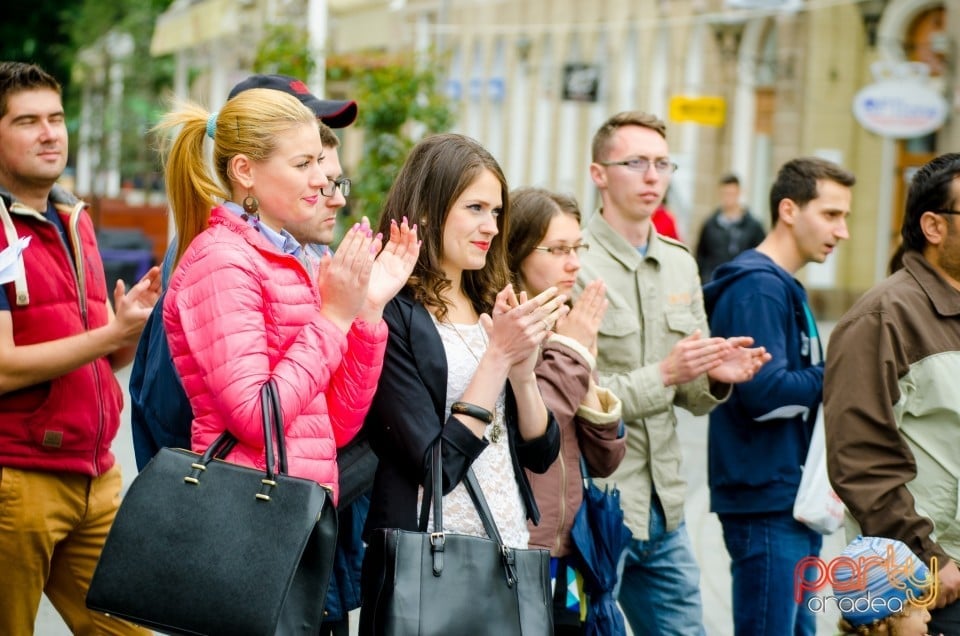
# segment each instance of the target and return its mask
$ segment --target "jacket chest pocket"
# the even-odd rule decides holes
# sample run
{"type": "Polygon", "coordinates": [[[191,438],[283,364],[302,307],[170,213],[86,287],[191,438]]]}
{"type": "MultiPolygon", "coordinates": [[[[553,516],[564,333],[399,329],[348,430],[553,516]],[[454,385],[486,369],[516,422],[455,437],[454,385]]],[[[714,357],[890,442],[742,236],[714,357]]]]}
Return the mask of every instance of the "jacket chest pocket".
{"type": "Polygon", "coordinates": [[[642,363],[641,355],[642,347],[639,321],[636,315],[629,310],[609,308],[605,315],[602,323],[598,331],[598,351],[600,352],[601,366],[617,371],[628,370],[635,368],[642,363]]]}
{"type": "Polygon", "coordinates": [[[699,326],[697,321],[691,312],[688,306],[669,308],[665,311],[665,322],[669,331],[682,337],[685,337],[693,333],[699,326]]]}

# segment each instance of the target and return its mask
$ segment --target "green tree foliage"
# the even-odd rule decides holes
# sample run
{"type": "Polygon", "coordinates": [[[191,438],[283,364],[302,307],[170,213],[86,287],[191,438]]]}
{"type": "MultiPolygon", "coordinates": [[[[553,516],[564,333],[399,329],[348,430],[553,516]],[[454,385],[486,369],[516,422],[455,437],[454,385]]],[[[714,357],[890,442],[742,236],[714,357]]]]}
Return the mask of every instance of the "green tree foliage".
{"type": "Polygon", "coordinates": [[[305,27],[292,24],[275,24],[267,26],[263,37],[256,51],[253,69],[255,73],[274,73],[292,76],[306,81],[313,73],[317,65],[309,47],[309,34],[305,27]]]}
{"type": "MultiPolygon", "coordinates": [[[[73,60],[81,50],[97,46],[110,31],[127,33],[133,38],[134,50],[125,61],[124,98],[118,122],[105,121],[105,127],[118,125],[122,128],[120,164],[123,178],[139,181],[145,185],[157,177],[159,166],[153,144],[145,142],[149,130],[158,120],[168,105],[164,100],[172,81],[174,66],[172,56],[152,58],[149,48],[157,18],[171,4],[172,0],[76,0],[66,32],[73,60]]],[[[65,94],[69,126],[72,132],[76,131],[80,114],[80,95],[84,82],[92,81],[89,72],[80,71],[80,65],[73,64],[74,74],[65,94]]]]}
{"type": "Polygon", "coordinates": [[[350,198],[352,221],[366,215],[375,224],[379,218],[385,197],[411,147],[425,135],[449,130],[453,122],[453,114],[446,97],[440,90],[441,67],[436,61],[418,62],[412,55],[374,55],[327,59],[328,80],[346,80],[351,83],[354,97],[360,106],[358,124],[363,130],[363,150],[350,198]]]}
{"type": "Polygon", "coordinates": [[[67,26],[75,17],[76,8],[83,0],[33,0],[29,2],[6,2],[3,11],[3,16],[0,20],[0,60],[29,62],[37,64],[53,75],[63,84],[68,84],[71,64],[75,51],[67,35],[67,26]]]}

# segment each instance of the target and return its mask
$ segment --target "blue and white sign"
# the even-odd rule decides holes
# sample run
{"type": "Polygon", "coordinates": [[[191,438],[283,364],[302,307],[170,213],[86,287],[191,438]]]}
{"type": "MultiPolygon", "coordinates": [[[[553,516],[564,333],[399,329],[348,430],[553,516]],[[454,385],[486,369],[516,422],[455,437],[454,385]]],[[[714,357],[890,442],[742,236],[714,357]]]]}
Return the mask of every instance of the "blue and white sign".
{"type": "Polygon", "coordinates": [[[894,81],[886,80],[869,85],[860,90],[854,98],[853,113],[858,122],[868,130],[882,136],[899,139],[920,137],[938,130],[945,122],[948,112],[948,104],[945,98],[935,90],[919,81],[894,81]]]}

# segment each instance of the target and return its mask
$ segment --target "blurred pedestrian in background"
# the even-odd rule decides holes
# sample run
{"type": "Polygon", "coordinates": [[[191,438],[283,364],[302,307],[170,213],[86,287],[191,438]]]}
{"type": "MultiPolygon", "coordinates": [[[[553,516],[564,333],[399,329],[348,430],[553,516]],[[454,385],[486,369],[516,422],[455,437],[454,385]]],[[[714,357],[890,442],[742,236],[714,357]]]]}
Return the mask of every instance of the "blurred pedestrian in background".
{"type": "Polygon", "coordinates": [[[720,204],[702,226],[696,248],[696,257],[701,281],[704,285],[711,280],[714,272],[718,266],[732,259],[745,250],[756,247],[764,239],[765,229],[741,201],[740,179],[732,173],[721,178],[719,185],[720,204]]]}
{"type": "Polygon", "coordinates": [[[669,192],[664,194],[664,198],[660,205],[654,211],[651,220],[658,234],[682,242],[674,214],[669,210],[667,200],[669,192]]]}

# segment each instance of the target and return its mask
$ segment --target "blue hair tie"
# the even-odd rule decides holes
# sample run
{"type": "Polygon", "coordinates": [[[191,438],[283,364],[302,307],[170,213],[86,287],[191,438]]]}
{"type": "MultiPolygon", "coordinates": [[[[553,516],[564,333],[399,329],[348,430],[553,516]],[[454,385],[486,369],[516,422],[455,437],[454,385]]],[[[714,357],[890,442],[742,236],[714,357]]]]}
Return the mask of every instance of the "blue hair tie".
{"type": "Polygon", "coordinates": [[[214,139],[216,127],[218,112],[212,112],[209,116],[206,125],[206,133],[209,138],[214,139]]]}

